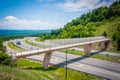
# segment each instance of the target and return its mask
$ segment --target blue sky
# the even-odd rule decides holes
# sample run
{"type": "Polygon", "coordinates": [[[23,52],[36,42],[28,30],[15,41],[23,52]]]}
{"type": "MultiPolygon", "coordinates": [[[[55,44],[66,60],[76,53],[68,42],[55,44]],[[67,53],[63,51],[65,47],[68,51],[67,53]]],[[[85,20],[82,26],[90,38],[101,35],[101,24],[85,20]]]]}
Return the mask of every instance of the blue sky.
{"type": "Polygon", "coordinates": [[[38,30],[53,29],[57,29],[62,27],[68,22],[78,17],[82,14],[92,10],[93,9],[103,6],[108,6],[112,4],[112,3],[117,0],[0,0],[0,29],[10,29],[27,30],[38,30]]]}

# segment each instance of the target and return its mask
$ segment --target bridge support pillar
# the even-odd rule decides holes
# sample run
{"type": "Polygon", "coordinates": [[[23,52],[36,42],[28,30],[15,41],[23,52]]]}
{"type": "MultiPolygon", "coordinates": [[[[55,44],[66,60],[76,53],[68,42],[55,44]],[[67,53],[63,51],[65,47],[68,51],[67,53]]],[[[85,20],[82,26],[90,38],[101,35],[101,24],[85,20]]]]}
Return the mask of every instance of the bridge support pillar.
{"type": "Polygon", "coordinates": [[[90,56],[91,50],[91,44],[87,44],[83,46],[85,47],[84,48],[85,56],[90,56]]]}
{"type": "Polygon", "coordinates": [[[12,57],[12,64],[14,64],[14,66],[17,62],[17,58],[16,57],[12,57]]]}
{"type": "Polygon", "coordinates": [[[52,52],[49,52],[45,53],[45,54],[42,66],[44,69],[47,69],[50,61],[51,55],[52,57],[52,52]]]}
{"type": "Polygon", "coordinates": [[[109,42],[110,41],[102,41],[101,43],[100,41],[101,51],[102,51],[106,50],[108,46],[109,42]]]}

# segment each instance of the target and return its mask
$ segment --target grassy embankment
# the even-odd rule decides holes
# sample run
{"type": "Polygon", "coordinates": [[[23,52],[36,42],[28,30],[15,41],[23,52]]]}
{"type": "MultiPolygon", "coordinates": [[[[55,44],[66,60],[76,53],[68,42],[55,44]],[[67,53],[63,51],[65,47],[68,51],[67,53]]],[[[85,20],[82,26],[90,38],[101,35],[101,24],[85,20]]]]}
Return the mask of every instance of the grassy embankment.
{"type": "MultiPolygon", "coordinates": [[[[120,63],[120,58],[109,56],[102,55],[98,54],[91,54],[90,57],[93,58],[97,58],[103,60],[114,62],[120,63]]],[[[74,50],[67,50],[68,53],[78,55],[84,56],[85,54],[86,53],[74,50]]],[[[62,50],[62,52],[67,52],[64,50],[62,50]]]]}
{"type": "MultiPolygon", "coordinates": [[[[40,63],[33,61],[26,60],[22,59],[19,59],[17,63],[17,68],[13,67],[6,66],[2,65],[0,65],[0,80],[65,80],[65,69],[63,68],[56,68],[50,67],[47,69],[46,70],[41,68],[41,63],[40,63]]],[[[103,78],[98,77],[88,74],[80,72],[78,72],[71,70],[68,69],[67,80],[103,80],[103,78]]]]}
{"type": "Polygon", "coordinates": [[[39,47],[43,47],[45,45],[35,43],[33,42],[27,41],[29,40],[24,40],[24,42],[30,45],[39,47]]]}
{"type": "MultiPolygon", "coordinates": [[[[99,36],[103,34],[105,31],[106,33],[106,37],[110,38],[111,40],[108,48],[107,51],[111,52],[120,53],[120,51],[119,51],[116,49],[118,45],[117,41],[115,41],[114,42],[113,37],[118,30],[119,32],[119,26],[120,28],[119,24],[120,26],[120,17],[116,18],[115,20],[106,22],[105,24],[99,27],[97,27],[95,33],[94,31],[95,36],[99,36]]],[[[119,34],[119,36],[120,36],[120,35],[119,34]]]]}
{"type": "Polygon", "coordinates": [[[107,52],[111,52],[120,54],[120,51],[116,50],[107,50],[107,52]]]}
{"type": "MultiPolygon", "coordinates": [[[[99,36],[103,35],[104,32],[106,32],[106,37],[110,39],[111,40],[109,45],[106,51],[115,53],[119,53],[120,55],[120,51],[116,49],[118,44],[117,42],[113,40],[113,36],[116,32],[117,30],[118,32],[119,27],[118,29],[118,25],[120,28],[119,23],[120,25],[120,17],[116,18],[115,20],[111,21],[106,21],[106,23],[105,24],[98,27],[96,27],[95,33],[94,31],[95,36],[99,36]]],[[[92,48],[93,46],[93,49],[97,49],[95,48],[100,46],[95,46],[98,45],[98,42],[97,44],[93,44],[92,48]]],[[[80,48],[82,48],[81,46],[80,48]]],[[[120,36],[120,35],[119,34],[119,36],[120,36]]]]}
{"type": "Polygon", "coordinates": [[[8,45],[8,47],[17,51],[24,51],[24,50],[16,46],[11,42],[9,42],[8,45]]]}

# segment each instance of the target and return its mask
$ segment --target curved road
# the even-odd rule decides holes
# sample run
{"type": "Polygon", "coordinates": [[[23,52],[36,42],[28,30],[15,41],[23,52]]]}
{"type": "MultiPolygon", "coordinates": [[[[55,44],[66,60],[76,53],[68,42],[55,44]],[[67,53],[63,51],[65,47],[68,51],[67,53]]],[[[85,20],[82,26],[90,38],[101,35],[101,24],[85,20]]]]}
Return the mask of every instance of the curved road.
{"type": "Polygon", "coordinates": [[[34,50],[39,49],[39,47],[33,46],[28,44],[23,41],[27,39],[26,38],[24,39],[20,39],[14,40],[14,42],[13,43],[17,46],[25,50],[29,51],[30,50],[34,50]],[[21,45],[16,44],[19,40],[20,44],[21,45]]]}
{"type": "Polygon", "coordinates": [[[5,46],[6,46],[7,52],[7,53],[11,53],[9,54],[14,53],[17,52],[15,50],[8,47],[8,43],[13,41],[7,41],[2,44],[5,46]]]}

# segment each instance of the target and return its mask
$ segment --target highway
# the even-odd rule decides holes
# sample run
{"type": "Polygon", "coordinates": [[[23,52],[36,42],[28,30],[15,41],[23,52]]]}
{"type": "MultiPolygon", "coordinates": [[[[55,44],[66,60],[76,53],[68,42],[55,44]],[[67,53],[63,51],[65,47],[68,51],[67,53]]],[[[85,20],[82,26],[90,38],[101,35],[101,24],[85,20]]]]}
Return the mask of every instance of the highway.
{"type": "MultiPolygon", "coordinates": [[[[120,79],[120,64],[110,62],[106,61],[93,58],[88,58],[80,56],[70,54],[66,55],[68,56],[67,63],[68,63],[67,65],[68,68],[78,71],[80,71],[94,75],[102,77],[107,79],[118,80],[120,79]]],[[[65,57],[65,53],[57,51],[55,51],[54,53],[53,51],[52,59],[51,57],[50,63],[53,64],[63,67],[65,67],[66,66],[65,57]]],[[[40,54],[42,55],[37,55],[28,57],[26,58],[38,61],[43,61],[44,55],[45,54],[40,54]]]]}
{"type": "MultiPolygon", "coordinates": [[[[68,68],[78,71],[80,71],[94,75],[102,77],[107,79],[114,80],[120,80],[120,64],[115,63],[106,61],[93,58],[79,56],[77,55],[68,54],[67,64],[68,68]]],[[[65,57],[65,53],[57,51],[54,51],[52,57],[50,61],[51,64],[54,64],[59,66],[64,67],[66,66],[65,57]]],[[[24,48],[26,51],[27,49],[25,48],[28,48],[29,51],[31,47],[31,45],[24,43],[24,41],[26,38],[24,39],[18,39],[13,41],[13,39],[12,42],[14,42],[15,45],[18,46],[15,42],[17,41],[21,41],[21,45],[19,45],[19,47],[24,48]]],[[[38,61],[43,61],[44,55],[45,54],[41,54],[41,55],[30,56],[26,58],[38,61]]],[[[7,49],[9,53],[11,50],[11,49],[7,47],[9,49],[7,49]]],[[[36,46],[32,46],[34,50],[35,48],[36,50],[36,46]]],[[[82,49],[75,48],[73,49],[80,50],[82,49]]],[[[28,40],[31,41],[35,42],[35,40],[28,40]]],[[[6,44],[10,41],[4,43],[6,46],[6,44]]],[[[49,40],[48,43],[49,45],[49,40]]],[[[46,44],[47,46],[47,43],[46,44]]]]}
{"type": "Polygon", "coordinates": [[[23,49],[28,50],[32,50],[39,49],[39,47],[33,46],[26,43],[24,41],[28,39],[25,38],[23,39],[18,39],[13,42],[15,45],[23,49]],[[20,45],[16,44],[17,42],[18,40],[21,44],[20,45]]]}

